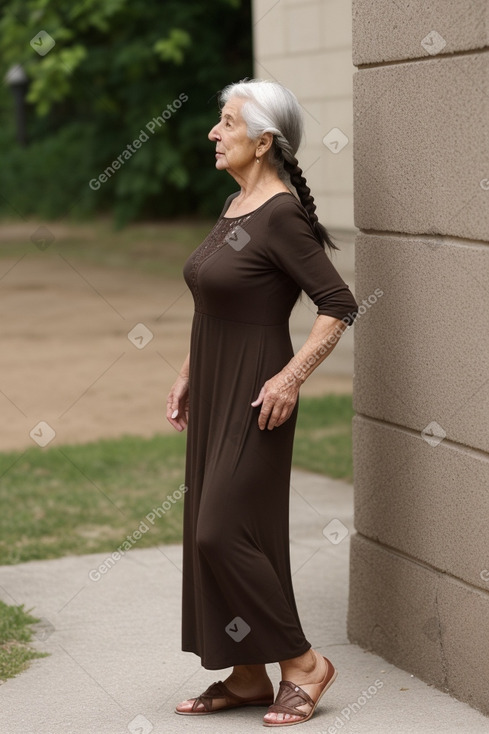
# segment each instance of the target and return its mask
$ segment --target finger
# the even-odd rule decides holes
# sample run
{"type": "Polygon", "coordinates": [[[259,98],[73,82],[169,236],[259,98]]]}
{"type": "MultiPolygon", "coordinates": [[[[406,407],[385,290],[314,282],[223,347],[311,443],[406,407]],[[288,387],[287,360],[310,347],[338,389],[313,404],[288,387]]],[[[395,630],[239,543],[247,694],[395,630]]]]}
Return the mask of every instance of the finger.
{"type": "Polygon", "coordinates": [[[176,418],[175,412],[180,413],[180,403],[182,402],[182,398],[176,393],[170,393],[167,402],[167,413],[168,417],[176,418]]]}
{"type": "Polygon", "coordinates": [[[264,399],[264,388],[262,387],[258,396],[256,400],[251,403],[252,406],[255,407],[262,403],[264,399]]]}
{"type": "Polygon", "coordinates": [[[166,416],[168,421],[172,426],[178,430],[180,429],[180,421],[181,420],[172,418],[171,415],[168,415],[166,416]]]}
{"type": "Polygon", "coordinates": [[[167,399],[166,408],[166,414],[169,419],[177,408],[178,410],[178,399],[175,395],[171,394],[170,394],[167,399]]]}
{"type": "Polygon", "coordinates": [[[176,430],[181,431],[187,426],[186,417],[184,414],[184,411],[180,411],[178,404],[178,400],[174,399],[171,404],[169,403],[167,407],[167,413],[166,417],[169,422],[176,430]]]}
{"type": "Polygon", "coordinates": [[[174,420],[172,419],[168,419],[170,423],[176,430],[180,432],[184,430],[185,429],[187,424],[181,419],[174,420]]]}
{"type": "Polygon", "coordinates": [[[258,424],[260,429],[266,429],[267,423],[270,419],[275,405],[271,402],[264,402],[261,409],[258,420],[258,424]]]}
{"type": "Polygon", "coordinates": [[[173,401],[171,397],[168,397],[166,405],[166,416],[168,419],[170,418],[173,411],[172,404],[173,401]]]}
{"type": "Polygon", "coordinates": [[[188,423],[188,411],[184,409],[181,413],[178,419],[180,423],[180,425],[184,428],[186,428],[188,423]]]}
{"type": "Polygon", "coordinates": [[[280,417],[277,421],[275,425],[277,427],[281,425],[286,422],[290,416],[292,412],[290,408],[284,408],[280,417]]]}
{"type": "Polygon", "coordinates": [[[268,423],[268,429],[271,430],[276,427],[277,427],[286,420],[288,407],[281,403],[276,403],[271,413],[268,423]]]}

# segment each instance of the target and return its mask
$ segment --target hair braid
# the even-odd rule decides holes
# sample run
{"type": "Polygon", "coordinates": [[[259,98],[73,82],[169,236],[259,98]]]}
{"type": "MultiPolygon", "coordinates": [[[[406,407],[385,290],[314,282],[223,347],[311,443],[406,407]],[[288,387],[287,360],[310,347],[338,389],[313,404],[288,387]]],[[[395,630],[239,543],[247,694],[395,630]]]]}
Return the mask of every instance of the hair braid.
{"type": "Polygon", "coordinates": [[[326,229],[319,221],[316,212],[316,207],[313,196],[297,160],[293,155],[289,161],[284,155],[284,169],[289,174],[291,182],[296,189],[300,200],[306,211],[317,239],[324,249],[325,244],[332,250],[339,250],[326,229]]]}

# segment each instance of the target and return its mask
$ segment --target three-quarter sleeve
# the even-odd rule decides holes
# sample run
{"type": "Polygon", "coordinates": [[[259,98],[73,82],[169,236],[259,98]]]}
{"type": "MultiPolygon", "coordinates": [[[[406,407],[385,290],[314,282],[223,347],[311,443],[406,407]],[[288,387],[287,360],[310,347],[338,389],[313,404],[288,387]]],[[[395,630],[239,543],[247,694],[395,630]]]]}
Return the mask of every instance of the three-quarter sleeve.
{"type": "Polygon", "coordinates": [[[342,320],[348,324],[352,324],[357,314],[358,306],[350,290],[315,237],[306,212],[298,200],[294,199],[276,205],[270,215],[268,223],[267,256],[273,264],[287,274],[312,300],[317,307],[317,314],[330,316],[342,320]]]}

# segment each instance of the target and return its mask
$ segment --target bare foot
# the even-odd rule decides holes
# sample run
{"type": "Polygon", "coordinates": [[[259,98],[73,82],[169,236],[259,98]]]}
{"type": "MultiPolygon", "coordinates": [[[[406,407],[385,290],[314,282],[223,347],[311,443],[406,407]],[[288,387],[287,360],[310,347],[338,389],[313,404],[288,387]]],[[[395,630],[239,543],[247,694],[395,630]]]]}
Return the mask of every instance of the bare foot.
{"type": "MultiPolygon", "coordinates": [[[[324,678],[327,672],[328,666],[323,656],[311,648],[304,655],[285,661],[281,661],[281,668],[282,680],[292,682],[303,689],[315,702],[321,691],[321,686],[319,685],[324,678]]],[[[264,717],[264,723],[276,724],[280,722],[285,722],[289,723],[301,721],[303,717],[285,713],[281,713],[269,712],[264,717]]],[[[311,707],[308,703],[303,705],[298,705],[297,709],[309,714],[311,707]]]]}
{"type": "MultiPolygon", "coordinates": [[[[232,673],[223,681],[231,692],[243,698],[255,699],[256,698],[260,699],[268,696],[272,701],[274,696],[273,685],[267,673],[264,665],[250,665],[248,666],[235,666],[232,673]]],[[[181,702],[175,709],[180,712],[188,712],[192,710],[195,698],[181,702]]],[[[217,710],[226,705],[226,699],[222,698],[215,698],[213,701],[213,710],[217,710]]],[[[200,701],[194,710],[199,712],[205,710],[204,704],[200,701]]]]}

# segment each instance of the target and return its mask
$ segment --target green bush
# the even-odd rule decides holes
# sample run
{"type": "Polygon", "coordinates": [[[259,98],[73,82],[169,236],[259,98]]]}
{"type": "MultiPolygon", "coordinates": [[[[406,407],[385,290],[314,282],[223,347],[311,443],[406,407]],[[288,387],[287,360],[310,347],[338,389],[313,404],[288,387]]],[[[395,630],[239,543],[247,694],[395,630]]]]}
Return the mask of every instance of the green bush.
{"type": "Polygon", "coordinates": [[[74,123],[63,128],[55,135],[36,140],[26,149],[13,144],[8,135],[4,131],[0,132],[0,148],[9,148],[9,152],[3,156],[2,169],[0,175],[2,199],[0,201],[0,213],[10,216],[21,214],[22,216],[37,215],[43,218],[51,218],[62,217],[70,213],[76,215],[86,215],[96,210],[102,202],[97,202],[95,193],[85,184],[90,177],[93,164],[93,155],[91,143],[95,134],[93,126],[74,123]]]}
{"type": "Polygon", "coordinates": [[[217,0],[211,4],[194,0],[107,0],[104,4],[88,0],[75,2],[52,0],[6,0],[0,22],[0,52],[2,76],[14,63],[21,63],[28,77],[28,147],[21,148],[15,141],[13,97],[5,86],[0,90],[0,144],[2,151],[2,169],[0,173],[0,215],[62,217],[72,214],[84,215],[96,212],[114,212],[120,224],[139,217],[165,217],[191,213],[199,216],[216,215],[226,195],[237,187],[231,177],[215,171],[213,148],[206,135],[217,119],[217,92],[227,83],[251,75],[251,13],[249,0],[217,0]],[[42,57],[25,40],[34,39],[41,29],[55,40],[55,46],[42,57]],[[117,170],[98,186],[99,176],[117,159],[117,170]],[[142,133],[148,138],[132,152],[128,148],[142,133]],[[88,183],[95,180],[94,191],[88,183]]]}

